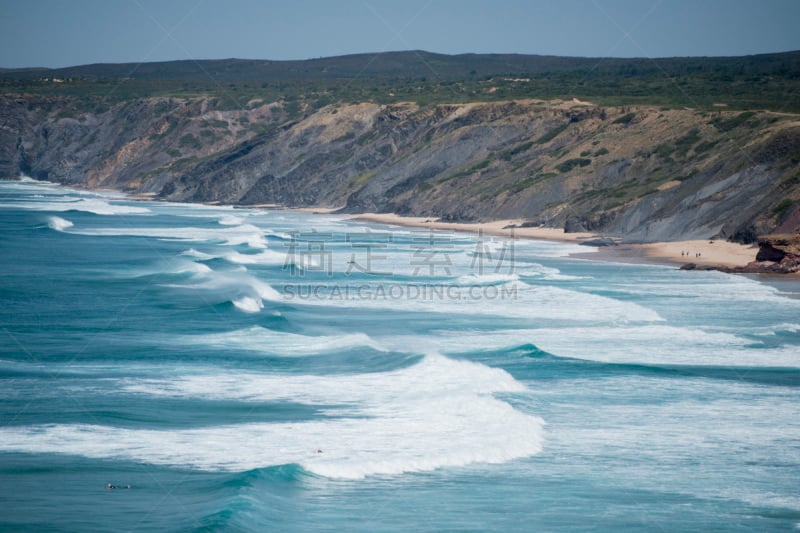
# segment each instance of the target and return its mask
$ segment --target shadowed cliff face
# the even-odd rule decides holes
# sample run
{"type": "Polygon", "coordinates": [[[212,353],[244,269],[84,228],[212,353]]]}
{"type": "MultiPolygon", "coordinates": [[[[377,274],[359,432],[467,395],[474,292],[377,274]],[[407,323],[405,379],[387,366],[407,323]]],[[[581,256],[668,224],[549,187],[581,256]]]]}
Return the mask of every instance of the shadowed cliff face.
{"type": "Polygon", "coordinates": [[[66,184],[111,188],[178,201],[337,207],[346,212],[382,211],[463,221],[514,218],[570,230],[600,231],[638,241],[720,237],[749,241],[770,230],[794,231],[800,209],[800,116],[779,113],[681,110],[650,107],[603,108],[575,101],[524,101],[427,106],[367,103],[298,110],[282,102],[250,101],[245,109],[220,110],[213,99],[150,98],[131,101],[108,109],[78,110],[73,100],[38,97],[0,98],[0,171],[5,178],[25,174],[66,184]]]}

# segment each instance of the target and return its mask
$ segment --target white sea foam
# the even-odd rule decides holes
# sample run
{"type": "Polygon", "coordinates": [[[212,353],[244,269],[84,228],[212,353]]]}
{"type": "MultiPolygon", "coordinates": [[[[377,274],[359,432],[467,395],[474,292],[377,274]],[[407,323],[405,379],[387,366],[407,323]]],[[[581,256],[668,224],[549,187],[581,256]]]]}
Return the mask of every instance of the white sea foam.
{"type": "Polygon", "coordinates": [[[60,189],[60,192],[69,191],[56,183],[44,180],[37,180],[27,176],[21,175],[17,180],[9,180],[4,178],[0,179],[0,182],[4,188],[22,190],[45,190],[60,189]]]}
{"type": "Polygon", "coordinates": [[[240,225],[244,224],[244,220],[242,217],[230,215],[226,215],[221,217],[218,221],[219,225],[233,226],[240,225]]]}
{"type": "Polygon", "coordinates": [[[283,356],[300,356],[325,353],[361,347],[368,347],[385,352],[386,348],[365,334],[361,333],[334,335],[311,336],[275,331],[256,326],[245,329],[214,334],[175,337],[175,342],[182,344],[186,343],[249,350],[283,356]]]}
{"type": "Polygon", "coordinates": [[[271,236],[284,240],[290,240],[294,238],[290,233],[274,231],[270,233],[271,236]]]}
{"type": "Polygon", "coordinates": [[[633,322],[650,322],[663,320],[656,311],[637,304],[607,297],[548,285],[530,285],[520,281],[513,281],[501,285],[479,286],[453,286],[437,292],[425,284],[392,284],[377,285],[369,290],[353,291],[351,299],[336,297],[317,297],[317,293],[310,293],[299,286],[293,286],[283,297],[288,301],[299,304],[388,309],[407,311],[469,315],[487,315],[501,317],[618,324],[633,322]]]}
{"type": "MultiPolygon", "coordinates": [[[[204,259],[195,256],[191,253],[182,253],[180,255],[156,261],[149,265],[145,266],[136,266],[110,271],[107,275],[120,279],[128,279],[167,274],[181,274],[185,278],[196,281],[202,281],[206,275],[213,275],[213,270],[207,265],[201,262],[190,260],[191,256],[201,261],[204,259]],[[184,276],[187,274],[191,276],[184,276]]],[[[166,287],[177,287],[184,288],[191,285],[171,285],[167,284],[166,287]]]]}
{"type": "MultiPolygon", "coordinates": [[[[411,367],[380,373],[324,376],[312,375],[294,376],[239,372],[227,374],[201,375],[188,375],[171,379],[128,380],[119,384],[122,390],[158,396],[181,397],[196,397],[221,400],[280,401],[292,400],[313,404],[326,404],[337,405],[345,403],[354,406],[387,402],[393,404],[395,400],[418,394],[424,396],[446,395],[468,391],[475,394],[488,394],[498,392],[525,392],[525,387],[503,370],[463,360],[455,360],[433,353],[411,367]]],[[[371,408],[359,408],[357,412],[366,413],[371,408]]]]}
{"type": "Polygon", "coordinates": [[[229,251],[220,256],[230,262],[240,264],[277,265],[285,264],[287,254],[267,249],[261,252],[253,254],[245,254],[235,251],[229,251]]]}
{"type": "Polygon", "coordinates": [[[205,264],[192,261],[173,261],[173,265],[171,269],[171,273],[182,273],[205,274],[213,272],[211,268],[205,264]]]}
{"type": "Polygon", "coordinates": [[[120,204],[110,202],[101,198],[92,197],[90,198],[67,198],[61,197],[56,200],[51,198],[44,200],[28,202],[17,202],[6,204],[0,204],[0,207],[28,209],[31,210],[56,212],[77,211],[86,212],[102,215],[121,215],[150,214],[151,210],[145,207],[120,204]]]}
{"type": "Polygon", "coordinates": [[[18,181],[19,183],[30,184],[52,184],[54,183],[49,181],[43,180],[37,180],[27,175],[21,174],[18,181]]]}
{"type": "MultiPolygon", "coordinates": [[[[689,302],[693,300],[718,303],[723,302],[779,302],[800,310],[800,300],[792,299],[785,296],[776,288],[742,276],[734,276],[718,272],[699,272],[690,279],[671,277],[660,281],[656,280],[640,280],[626,284],[617,284],[613,286],[615,291],[638,296],[660,296],[681,298],[689,302]]],[[[676,277],[683,273],[674,273],[676,277]]]]}
{"type": "Polygon", "coordinates": [[[312,270],[321,268],[321,263],[308,254],[294,255],[294,257],[290,254],[283,257],[286,265],[290,264],[302,270],[312,270]]]}
{"type": "Polygon", "coordinates": [[[445,251],[429,251],[409,253],[408,245],[396,244],[391,247],[381,250],[381,258],[378,270],[390,272],[394,275],[417,277],[428,275],[432,271],[435,276],[452,276],[462,278],[466,285],[472,280],[485,280],[489,279],[511,281],[523,277],[537,281],[559,281],[583,279],[582,277],[562,274],[558,268],[544,266],[527,257],[524,261],[518,254],[516,258],[512,256],[500,257],[496,255],[489,257],[468,253],[469,245],[459,245],[445,251]],[[432,253],[434,257],[426,257],[428,253],[432,253]]]}
{"type": "Polygon", "coordinates": [[[180,254],[187,256],[196,258],[203,261],[220,258],[225,260],[231,263],[243,265],[281,265],[286,264],[287,254],[268,249],[255,253],[242,253],[235,250],[228,250],[220,251],[214,254],[200,251],[192,248],[180,254]]]}
{"type": "Polygon", "coordinates": [[[521,277],[531,278],[537,281],[543,280],[550,281],[569,281],[574,280],[587,279],[581,276],[573,276],[561,273],[559,269],[538,264],[539,263],[527,263],[517,262],[511,266],[510,272],[504,274],[500,272],[483,274],[468,274],[459,278],[459,283],[465,285],[515,281],[521,277]]]}
{"type": "Polygon", "coordinates": [[[548,392],[570,406],[559,419],[560,425],[548,434],[548,449],[568,449],[577,460],[588,457],[608,459],[608,463],[598,460],[598,472],[641,489],[663,490],[664,486],[672,486],[680,493],[718,500],[738,500],[757,506],[799,509],[800,501],[796,491],[784,489],[791,486],[791,470],[797,466],[797,448],[791,444],[800,440],[800,410],[795,389],[791,387],[766,387],[760,384],[734,380],[665,379],[658,377],[622,375],[601,380],[577,377],[554,382],[548,392]],[[736,482],[731,482],[731,470],[746,464],[746,475],[735,477],[736,482]]]}
{"type": "Polygon", "coordinates": [[[756,327],[751,329],[751,333],[757,335],[764,336],[768,335],[773,336],[779,333],[795,333],[800,332],[800,324],[794,323],[781,323],[773,326],[756,327]]]}
{"type": "Polygon", "coordinates": [[[151,237],[169,240],[204,242],[220,242],[227,245],[247,245],[253,248],[266,248],[265,231],[249,224],[219,228],[175,227],[166,228],[152,227],[130,227],[85,229],[75,233],[97,236],[132,236],[151,237]]]}
{"type": "Polygon", "coordinates": [[[463,285],[491,285],[501,283],[505,283],[518,280],[519,279],[518,275],[514,274],[490,273],[488,274],[471,274],[462,276],[458,278],[458,284],[463,285]]]}
{"type": "Polygon", "coordinates": [[[542,265],[537,263],[524,263],[520,262],[515,265],[515,270],[520,276],[537,279],[537,280],[560,281],[586,279],[580,276],[566,275],[561,273],[559,269],[542,265]]]}
{"type": "Polygon", "coordinates": [[[189,248],[191,249],[184,251],[181,255],[192,257],[202,260],[208,260],[216,258],[217,256],[203,252],[197,250],[193,248],[189,248]]]}
{"type": "Polygon", "coordinates": [[[578,244],[552,241],[530,240],[526,239],[515,241],[515,248],[520,248],[527,254],[537,257],[560,258],[569,256],[573,254],[595,252],[597,248],[578,244]]]}
{"type": "Polygon", "coordinates": [[[525,393],[525,387],[502,370],[432,355],[412,367],[387,373],[346,376],[273,376],[257,374],[190,375],[170,380],[128,380],[122,384],[123,392],[162,396],[233,399],[243,401],[289,401],[328,405],[331,417],[307,422],[238,424],[186,430],[142,430],[80,424],[64,424],[5,428],[0,431],[0,449],[7,451],[75,454],[95,458],[111,458],[213,470],[239,471],[296,462],[315,474],[337,478],[356,479],[371,475],[391,475],[478,463],[498,463],[534,455],[542,449],[542,420],[519,411],[492,395],[499,392],[525,393]]]}
{"type": "Polygon", "coordinates": [[[208,295],[208,299],[216,301],[229,301],[237,308],[245,312],[254,313],[264,308],[264,300],[273,301],[282,301],[282,296],[267,283],[249,274],[244,267],[236,271],[216,271],[204,264],[190,261],[184,262],[173,262],[172,272],[177,273],[189,272],[194,274],[188,283],[174,284],[167,284],[163,286],[175,289],[191,291],[205,291],[208,295]]]}
{"type": "Polygon", "coordinates": [[[48,226],[52,229],[58,231],[63,231],[75,225],[72,222],[66,219],[60,217],[54,216],[48,217],[48,226]]]}
{"type": "Polygon", "coordinates": [[[247,296],[238,299],[232,300],[233,305],[239,309],[245,312],[252,313],[256,313],[263,309],[264,305],[262,300],[258,298],[247,296]]]}
{"type": "Polygon", "coordinates": [[[496,350],[529,344],[557,356],[613,363],[716,366],[800,367],[800,353],[795,346],[757,349],[752,347],[753,341],[729,333],[705,331],[699,328],[677,327],[659,324],[619,325],[503,330],[488,332],[440,331],[434,336],[396,337],[379,338],[379,342],[391,349],[416,349],[427,347],[448,354],[464,353],[482,350],[496,350]]]}

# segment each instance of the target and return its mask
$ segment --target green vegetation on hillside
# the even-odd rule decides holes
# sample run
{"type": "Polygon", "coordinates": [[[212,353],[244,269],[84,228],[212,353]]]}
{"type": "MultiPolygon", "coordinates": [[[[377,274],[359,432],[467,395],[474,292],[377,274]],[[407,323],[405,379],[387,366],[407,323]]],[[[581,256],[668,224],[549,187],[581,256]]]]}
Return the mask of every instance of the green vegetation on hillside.
{"type": "MultiPolygon", "coordinates": [[[[418,51],[346,56],[302,61],[266,61],[244,60],[183,61],[125,65],[90,65],[60,69],[0,69],[0,94],[64,95],[77,97],[82,109],[100,112],[121,101],[150,96],[192,97],[202,95],[215,97],[215,109],[244,109],[253,98],[268,102],[284,99],[291,115],[299,115],[332,103],[415,101],[420,104],[496,101],[522,98],[563,99],[579,98],[603,105],[649,104],[670,107],[712,108],[721,104],[734,109],[768,109],[778,111],[800,111],[800,101],[796,97],[800,84],[800,52],[721,58],[609,59],[486,54],[440,55],[418,51]]],[[[738,127],[738,123],[720,123],[719,129],[738,127]]],[[[615,121],[625,123],[635,118],[626,114],[615,121]]]]}

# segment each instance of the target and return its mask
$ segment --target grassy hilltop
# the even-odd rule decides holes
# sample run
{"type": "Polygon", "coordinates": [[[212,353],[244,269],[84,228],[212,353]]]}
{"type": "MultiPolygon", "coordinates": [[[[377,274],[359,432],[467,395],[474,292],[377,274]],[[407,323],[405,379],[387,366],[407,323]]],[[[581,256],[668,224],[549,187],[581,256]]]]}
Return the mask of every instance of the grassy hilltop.
{"type": "Polygon", "coordinates": [[[643,104],[702,108],[720,104],[737,109],[764,109],[794,112],[800,111],[800,52],[731,57],[672,58],[650,59],[580,58],[507,54],[467,54],[451,56],[418,51],[354,55],[298,61],[243,60],[235,59],[194,61],[190,60],[136,64],[97,64],[55,69],[0,69],[0,90],[4,93],[27,93],[45,95],[68,95],[85,99],[85,105],[111,104],[134,98],[159,96],[182,97],[210,96],[220,98],[219,105],[226,108],[242,107],[251,99],[298,101],[314,109],[332,103],[391,103],[411,101],[421,105],[534,98],[589,99],[601,105],[622,105],[643,104]]]}

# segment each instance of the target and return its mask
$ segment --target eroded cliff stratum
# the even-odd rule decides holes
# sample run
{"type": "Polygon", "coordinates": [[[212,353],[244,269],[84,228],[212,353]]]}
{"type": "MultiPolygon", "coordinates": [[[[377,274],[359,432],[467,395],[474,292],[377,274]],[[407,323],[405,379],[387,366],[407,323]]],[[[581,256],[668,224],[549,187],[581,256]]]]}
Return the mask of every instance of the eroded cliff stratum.
{"type": "Polygon", "coordinates": [[[463,104],[343,103],[305,109],[292,102],[252,100],[238,109],[222,109],[217,98],[140,97],[102,109],[87,109],[69,97],[8,95],[0,97],[0,173],[5,177],[25,175],[71,185],[145,193],[164,200],[236,204],[334,207],[346,212],[389,212],[454,220],[520,219],[532,224],[602,232],[636,242],[696,238],[729,238],[747,242],[766,232],[792,232],[800,229],[800,116],[786,112],[678,109],[654,106],[602,106],[576,100],[517,100],[463,104]]]}

